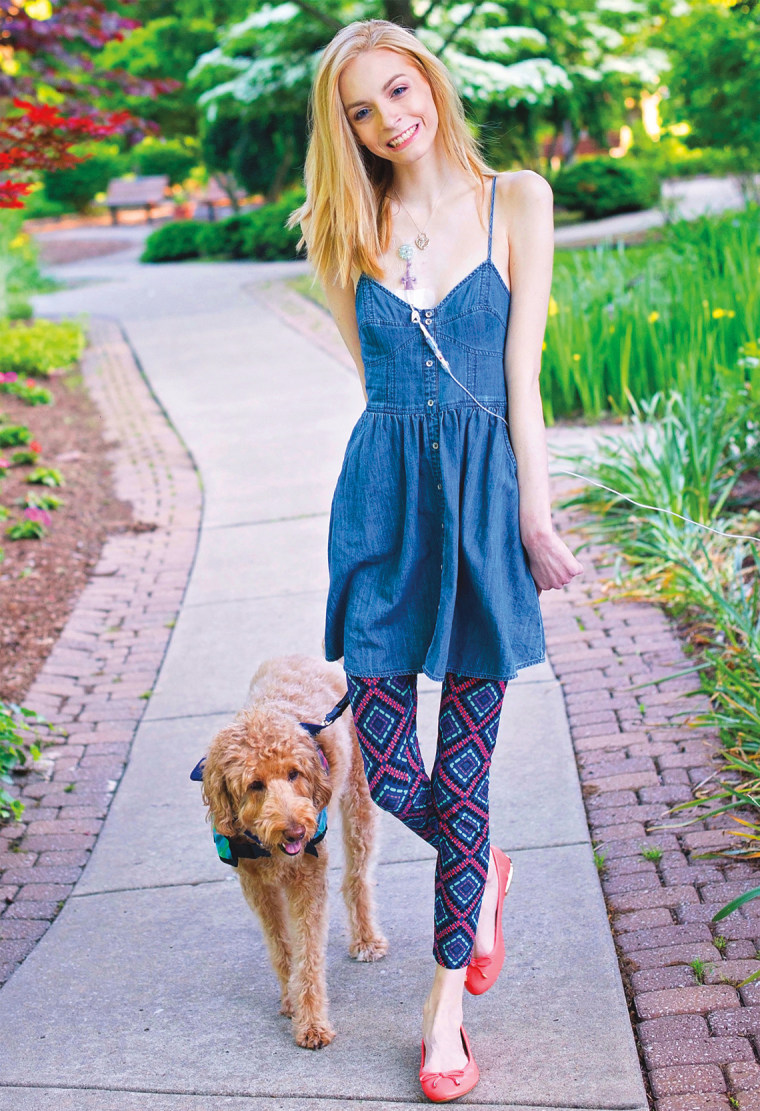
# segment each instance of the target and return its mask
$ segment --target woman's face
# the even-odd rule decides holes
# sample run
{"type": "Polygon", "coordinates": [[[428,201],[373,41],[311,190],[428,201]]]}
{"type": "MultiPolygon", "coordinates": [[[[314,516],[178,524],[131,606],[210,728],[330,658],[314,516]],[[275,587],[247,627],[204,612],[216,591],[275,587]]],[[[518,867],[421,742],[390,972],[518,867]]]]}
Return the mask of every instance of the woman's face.
{"type": "Polygon", "coordinates": [[[399,164],[414,162],[432,147],[437,133],[438,117],[428,81],[424,75],[408,57],[386,48],[376,48],[360,54],[345,67],[339,81],[339,92],[350,125],[359,142],[377,156],[399,164]]]}

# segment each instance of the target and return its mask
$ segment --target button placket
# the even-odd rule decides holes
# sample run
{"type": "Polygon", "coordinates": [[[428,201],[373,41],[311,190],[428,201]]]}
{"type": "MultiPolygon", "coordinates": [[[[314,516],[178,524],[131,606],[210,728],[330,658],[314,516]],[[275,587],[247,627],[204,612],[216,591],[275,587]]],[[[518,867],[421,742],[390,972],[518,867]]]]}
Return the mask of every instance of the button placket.
{"type": "MultiPolygon", "coordinates": [[[[438,404],[439,398],[440,366],[425,342],[423,359],[424,363],[425,401],[425,413],[431,464],[436,488],[439,493],[439,510],[441,514],[441,529],[444,529],[443,518],[444,504],[442,494],[443,489],[440,456],[440,412],[438,404]]],[[[434,310],[425,310],[424,319],[426,328],[434,335],[434,310]]]]}

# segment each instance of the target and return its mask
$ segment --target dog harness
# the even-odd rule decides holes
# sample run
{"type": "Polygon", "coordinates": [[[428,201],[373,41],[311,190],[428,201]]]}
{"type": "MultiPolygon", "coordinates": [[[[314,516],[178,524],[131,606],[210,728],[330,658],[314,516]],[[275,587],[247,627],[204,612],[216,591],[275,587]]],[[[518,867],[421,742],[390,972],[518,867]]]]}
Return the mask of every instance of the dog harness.
{"type": "MultiPolygon", "coordinates": [[[[270,851],[264,847],[256,835],[244,830],[241,836],[230,838],[220,833],[213,826],[212,833],[214,842],[220,861],[236,868],[240,859],[254,859],[271,856],[270,851]]],[[[343,714],[349,704],[349,697],[347,693],[319,723],[303,722],[298,723],[314,738],[343,714]]],[[[319,814],[317,828],[314,835],[304,848],[304,852],[317,857],[316,845],[323,839],[327,831],[327,806],[319,814]]],[[[190,773],[190,780],[198,782],[202,782],[206,757],[202,757],[190,773]]],[[[329,777],[329,767],[322,749],[317,745],[317,752],[325,772],[329,777]]]]}

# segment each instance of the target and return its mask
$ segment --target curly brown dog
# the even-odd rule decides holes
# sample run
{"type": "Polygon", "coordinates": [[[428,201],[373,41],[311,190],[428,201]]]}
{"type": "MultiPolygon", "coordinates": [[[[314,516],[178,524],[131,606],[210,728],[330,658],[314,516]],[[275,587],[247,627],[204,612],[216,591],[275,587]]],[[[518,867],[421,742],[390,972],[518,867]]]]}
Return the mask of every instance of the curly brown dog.
{"type": "Polygon", "coordinates": [[[328,1019],[325,968],[327,929],[327,853],[325,840],[316,849],[309,844],[317,831],[320,813],[332,799],[340,804],[346,864],[342,889],[350,919],[350,955],[360,961],[376,961],[387,952],[387,943],[376,923],[370,883],[375,819],[350,709],[314,738],[298,723],[320,721],[346,691],[345,679],[341,667],[310,656],[291,656],[265,661],[252,678],[247,706],[213,739],[203,771],[203,799],[217,831],[230,839],[253,835],[270,855],[239,860],[238,873],[245,898],[261,921],[271,959],[281,985],[281,1012],[293,1018],[295,1041],[301,1046],[317,1050],[335,1037],[328,1019]],[[324,754],[329,772],[325,770],[317,745],[324,754]]]}

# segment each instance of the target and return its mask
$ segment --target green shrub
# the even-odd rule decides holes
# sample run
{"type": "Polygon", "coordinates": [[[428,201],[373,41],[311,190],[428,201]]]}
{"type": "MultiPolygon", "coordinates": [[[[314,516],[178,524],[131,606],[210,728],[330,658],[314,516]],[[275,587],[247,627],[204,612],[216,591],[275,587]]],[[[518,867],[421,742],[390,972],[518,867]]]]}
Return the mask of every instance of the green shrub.
{"type": "Polygon", "coordinates": [[[250,224],[252,214],[245,214],[230,217],[221,221],[210,222],[202,225],[198,231],[197,240],[199,254],[205,257],[240,258],[246,257],[246,234],[250,224]]]}
{"type": "Polygon", "coordinates": [[[106,190],[110,180],[119,176],[122,171],[122,163],[120,158],[106,154],[96,154],[70,168],[52,172],[46,171],[43,176],[45,187],[45,195],[48,201],[62,205],[65,209],[80,212],[86,210],[97,194],[106,190]]]}
{"type": "Polygon", "coordinates": [[[207,226],[199,221],[179,221],[168,223],[157,229],[148,236],[141,258],[142,262],[155,262],[174,261],[198,257],[199,252],[198,241],[199,232],[207,226]]]}
{"type": "Polygon", "coordinates": [[[32,731],[31,725],[44,724],[44,720],[27,708],[0,701],[0,819],[5,820],[11,818],[20,819],[24,809],[24,804],[8,792],[2,784],[11,784],[14,770],[22,768],[30,762],[40,759],[39,739],[32,731]],[[24,735],[32,732],[32,738],[28,738],[24,735]]]}
{"type": "Polygon", "coordinates": [[[564,208],[582,212],[586,219],[597,219],[619,213],[645,209],[657,204],[660,194],[659,180],[654,172],[629,160],[624,161],[607,157],[595,157],[581,160],[560,170],[552,182],[556,204],[564,208]]]}
{"type": "Polygon", "coordinates": [[[85,346],[84,334],[81,325],[75,321],[56,322],[45,320],[38,320],[28,324],[12,324],[7,321],[0,321],[0,372],[14,371],[21,375],[31,375],[46,376],[56,370],[69,369],[76,364],[85,346]]]}
{"type": "Polygon", "coordinates": [[[300,228],[287,229],[286,221],[291,212],[302,203],[304,196],[303,190],[289,192],[275,203],[263,206],[250,214],[250,222],[244,233],[246,257],[264,261],[273,260],[292,259],[296,257],[296,245],[301,236],[300,228]]]}
{"type": "Polygon", "coordinates": [[[25,198],[23,214],[25,219],[46,219],[62,216],[66,210],[66,206],[58,201],[53,201],[48,198],[42,183],[37,183],[30,193],[25,198]]]}
{"type": "Polygon", "coordinates": [[[655,173],[661,180],[669,178],[689,178],[701,175],[724,176],[736,173],[736,155],[731,149],[689,149],[675,136],[664,134],[657,143],[647,138],[635,144],[626,157],[626,162],[632,159],[635,164],[646,168],[655,173]]]}
{"type": "Polygon", "coordinates": [[[32,438],[31,432],[27,426],[23,425],[5,425],[0,428],[0,448],[6,448],[29,443],[32,438]]]}
{"type": "Polygon", "coordinates": [[[184,221],[169,223],[158,229],[148,237],[142,257],[143,262],[157,262],[198,257],[233,258],[246,258],[260,260],[288,260],[296,257],[296,245],[300,237],[300,229],[288,230],[285,224],[290,212],[302,202],[304,195],[302,190],[289,192],[275,203],[262,206],[249,213],[233,216],[217,222],[184,221]]]}
{"type": "Polygon", "coordinates": [[[199,162],[199,156],[181,142],[177,140],[159,141],[148,138],[134,148],[132,154],[136,161],[136,167],[140,175],[146,176],[155,175],[168,175],[170,185],[181,184],[199,162]]]}

